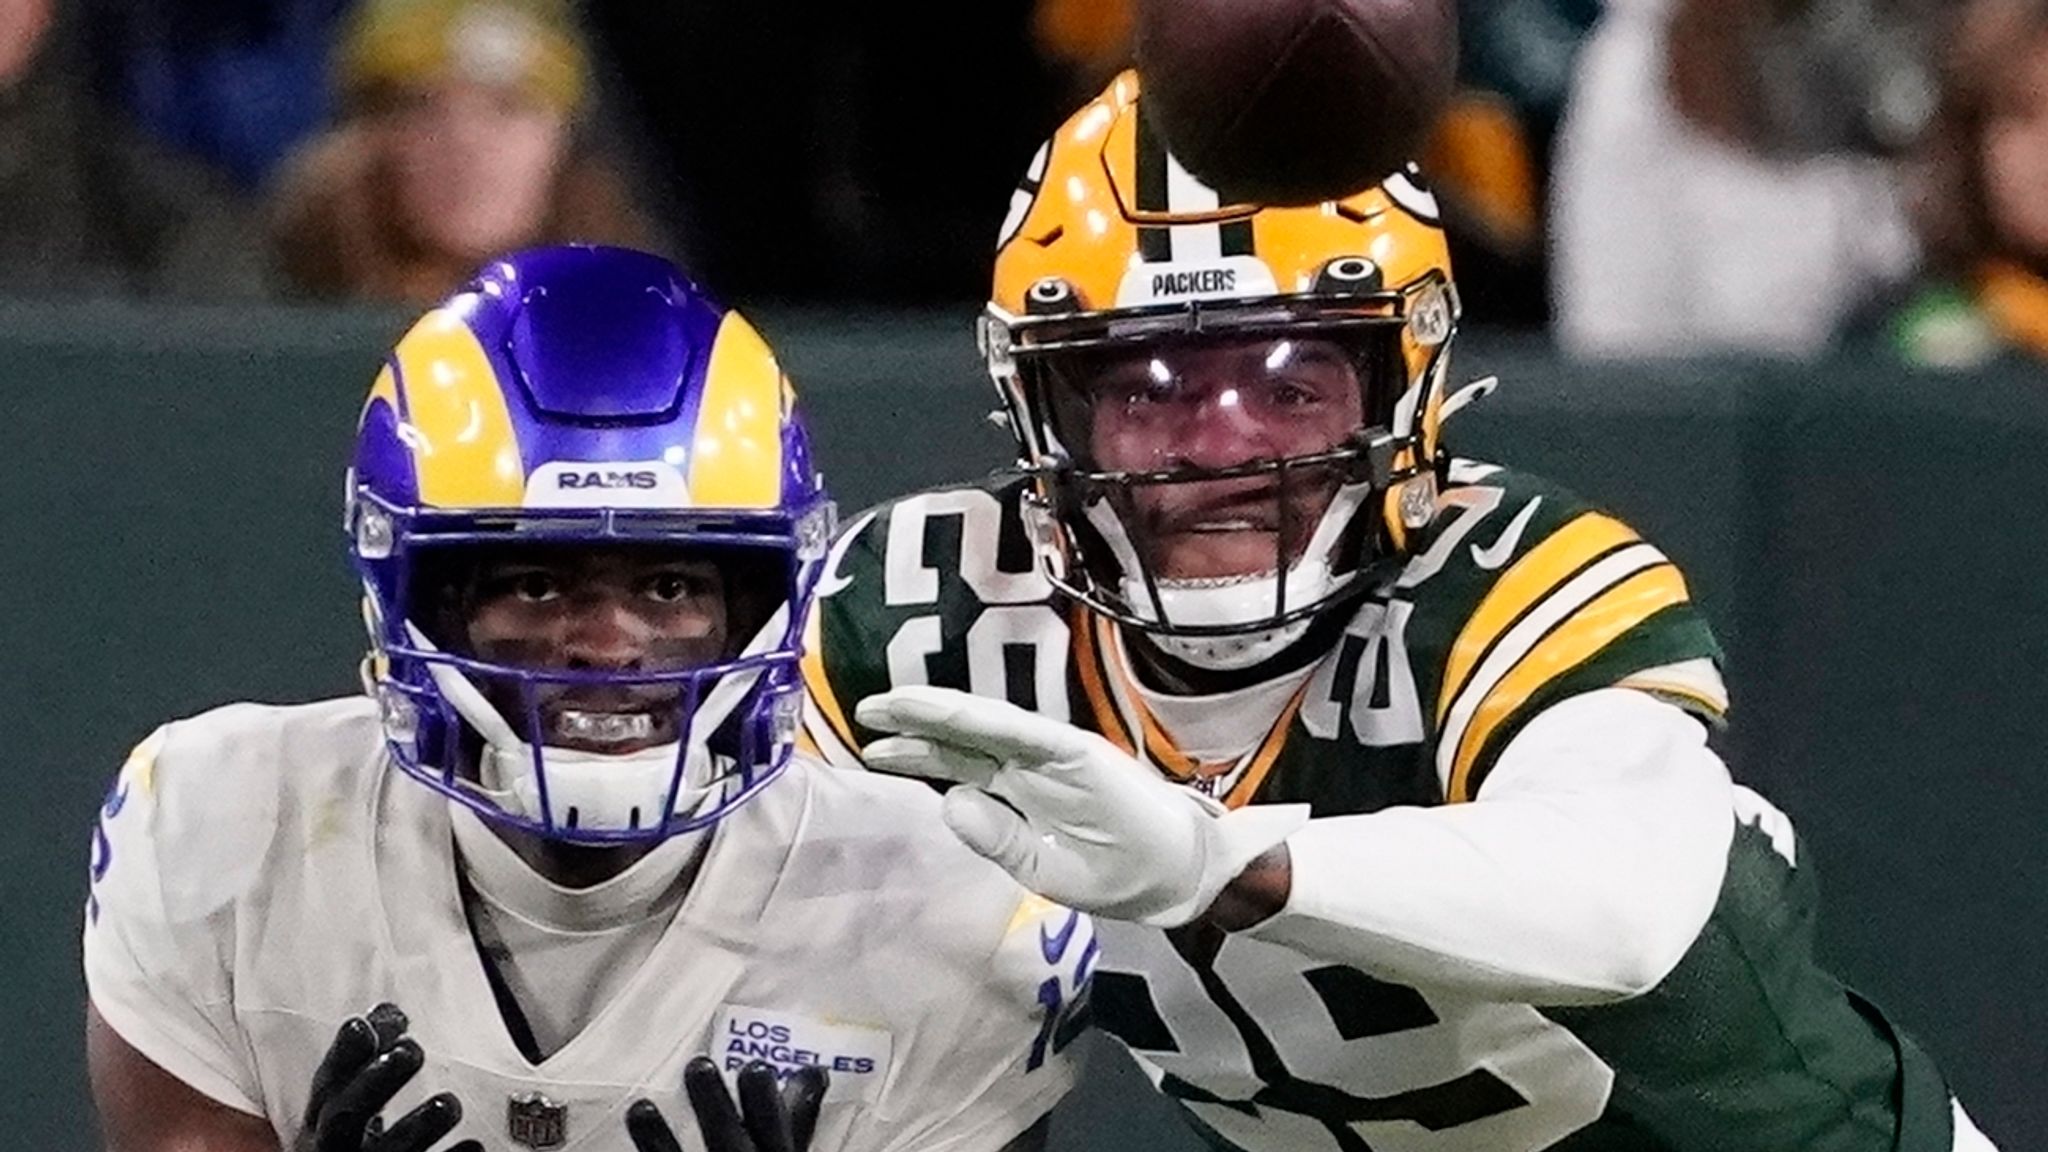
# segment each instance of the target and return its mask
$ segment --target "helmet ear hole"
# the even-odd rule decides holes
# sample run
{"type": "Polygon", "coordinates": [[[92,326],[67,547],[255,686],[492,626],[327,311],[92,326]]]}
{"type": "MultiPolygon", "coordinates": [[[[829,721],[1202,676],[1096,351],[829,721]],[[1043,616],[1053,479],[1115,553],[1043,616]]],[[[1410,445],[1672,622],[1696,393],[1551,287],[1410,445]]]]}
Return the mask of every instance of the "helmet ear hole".
{"type": "Polygon", "coordinates": [[[1385,275],[1379,264],[1365,256],[1343,256],[1328,261],[1318,271],[1313,282],[1313,292],[1324,295],[1353,295],[1375,293],[1384,291],[1385,275]]]}
{"type": "Polygon", "coordinates": [[[1061,314],[1075,310],[1077,294],[1072,284],[1061,278],[1048,276],[1033,282],[1025,293],[1026,314],[1031,315],[1061,314]]]}

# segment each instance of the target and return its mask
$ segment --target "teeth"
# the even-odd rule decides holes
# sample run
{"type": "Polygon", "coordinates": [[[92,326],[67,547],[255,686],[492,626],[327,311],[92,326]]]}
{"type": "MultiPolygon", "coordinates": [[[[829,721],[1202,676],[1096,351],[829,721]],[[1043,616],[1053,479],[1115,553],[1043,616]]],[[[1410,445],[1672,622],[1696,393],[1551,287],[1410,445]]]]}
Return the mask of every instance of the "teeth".
{"type": "Polygon", "coordinates": [[[608,743],[614,743],[651,737],[655,727],[654,717],[648,713],[632,712],[623,713],[565,710],[557,714],[553,726],[557,735],[580,740],[608,743]]]}
{"type": "Polygon", "coordinates": [[[1269,569],[1258,572],[1237,575],[1213,577],[1192,577],[1158,581],[1161,587],[1176,590],[1199,590],[1240,586],[1272,578],[1276,574],[1274,570],[1269,569]]]}

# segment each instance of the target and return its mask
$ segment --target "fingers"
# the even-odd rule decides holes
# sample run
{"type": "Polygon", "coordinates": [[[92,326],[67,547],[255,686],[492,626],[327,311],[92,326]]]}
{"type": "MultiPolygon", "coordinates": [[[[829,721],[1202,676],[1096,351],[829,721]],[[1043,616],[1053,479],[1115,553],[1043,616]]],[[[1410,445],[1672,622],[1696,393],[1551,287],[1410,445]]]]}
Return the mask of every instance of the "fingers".
{"type": "Polygon", "coordinates": [[[806,1152],[814,1134],[824,1095],[829,1085],[829,1075],[824,1067],[812,1065],[797,1070],[786,1078],[781,1089],[792,1138],[793,1152],[806,1152]]]}
{"type": "Polygon", "coordinates": [[[756,1152],[750,1137],[715,1062],[707,1057],[700,1056],[691,1060],[684,1069],[684,1086],[708,1152],[756,1152]]]}
{"type": "Polygon", "coordinates": [[[375,1032],[378,1052],[386,1050],[409,1030],[409,1020],[405,1013],[393,1003],[384,1002],[372,1008],[365,1018],[375,1032]]]}
{"type": "Polygon", "coordinates": [[[1010,804],[978,788],[962,787],[949,790],[941,800],[941,815],[946,824],[967,847],[995,863],[1029,887],[1035,874],[1038,842],[1029,823],[1010,804]]]}
{"type": "Polygon", "coordinates": [[[1077,728],[1030,713],[1009,703],[948,689],[919,685],[900,688],[866,698],[856,706],[856,719],[861,725],[881,731],[927,737],[944,743],[972,748],[996,758],[1046,762],[1077,758],[1089,749],[1089,736],[1077,728]]]}
{"type": "Polygon", "coordinates": [[[1002,767],[998,761],[974,750],[915,736],[891,736],[872,742],[861,751],[861,759],[872,770],[900,775],[946,780],[969,785],[986,786],[1002,767]]]}
{"type": "Polygon", "coordinates": [[[637,1152],[683,1152],[680,1144],[659,1108],[650,1100],[644,1098],[634,1102],[628,1109],[626,1120],[627,1130],[637,1152]]]}
{"type": "Polygon", "coordinates": [[[375,1133],[362,1143],[363,1152],[424,1152],[454,1129],[462,1117],[462,1106],[452,1093],[443,1092],[427,1100],[407,1113],[387,1129],[375,1133]]]}
{"type": "MultiPolygon", "coordinates": [[[[737,1104],[715,1062],[706,1056],[692,1059],[684,1070],[684,1086],[708,1152],[805,1152],[814,1133],[829,1078],[823,1067],[804,1067],[781,1077],[774,1066],[756,1059],[741,1068],[737,1077],[737,1104]]],[[[642,1144],[640,1152],[666,1152],[653,1144],[642,1144]]],[[[629,1131],[634,1123],[629,1111],[629,1131]]]]}
{"type": "Polygon", "coordinates": [[[417,1074],[425,1060],[417,1042],[401,1038],[390,1049],[375,1057],[352,1080],[339,1090],[320,1114],[315,1145],[324,1152],[345,1149],[351,1152],[361,1148],[368,1125],[404,1084],[417,1074]]]}
{"type": "Polygon", "coordinates": [[[381,1048],[374,1026],[364,1016],[352,1017],[341,1024],[332,1043],[315,1071],[303,1123],[309,1129],[318,1124],[322,1112],[332,1094],[355,1077],[381,1048]]]}
{"type": "Polygon", "coordinates": [[[743,1123],[758,1152],[796,1152],[796,1146],[775,1068],[763,1061],[755,1060],[745,1065],[738,1074],[738,1092],[743,1123]]]}

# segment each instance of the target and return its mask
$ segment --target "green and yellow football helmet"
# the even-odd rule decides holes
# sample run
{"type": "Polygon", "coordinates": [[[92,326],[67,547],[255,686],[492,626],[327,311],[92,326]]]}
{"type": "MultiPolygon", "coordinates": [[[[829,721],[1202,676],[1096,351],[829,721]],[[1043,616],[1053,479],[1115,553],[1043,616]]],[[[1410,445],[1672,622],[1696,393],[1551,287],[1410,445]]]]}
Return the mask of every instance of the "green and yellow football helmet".
{"type": "Polygon", "coordinates": [[[1434,516],[1447,365],[1460,311],[1437,205],[1413,166],[1349,197],[1301,208],[1225,202],[1176,163],[1144,115],[1137,77],[1125,72],[1036,153],[1004,221],[979,342],[1035,486],[1028,514],[1041,567],[1058,587],[1092,609],[1149,634],[1162,651],[1206,668],[1244,668],[1272,657],[1306,632],[1312,618],[1355,598],[1434,516]],[[1235,567],[1201,560],[1201,548],[1238,552],[1235,567]]]}

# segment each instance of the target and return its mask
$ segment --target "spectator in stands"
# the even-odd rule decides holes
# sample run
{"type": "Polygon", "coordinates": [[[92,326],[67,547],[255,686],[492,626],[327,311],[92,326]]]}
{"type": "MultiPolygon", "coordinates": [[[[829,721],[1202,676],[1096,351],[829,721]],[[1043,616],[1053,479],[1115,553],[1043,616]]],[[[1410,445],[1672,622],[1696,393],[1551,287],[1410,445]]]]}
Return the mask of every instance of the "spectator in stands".
{"type": "Polygon", "coordinates": [[[346,30],[338,55],[339,123],[306,143],[287,163],[273,198],[272,244],[280,274],[295,296],[429,305],[454,289],[478,264],[503,251],[537,244],[584,241],[658,250],[667,248],[635,203],[621,170],[587,143],[581,123],[589,70],[573,17],[564,0],[365,0],[346,30]]]}
{"type": "Polygon", "coordinates": [[[1927,0],[1613,0],[1580,57],[1576,86],[1560,129],[1552,187],[1552,289],[1557,335],[1568,354],[1604,357],[1729,353],[1805,357],[1826,351],[1871,301],[1911,275],[1919,258],[1896,157],[1919,133],[1934,105],[1921,25],[1927,0]]]}
{"type": "Polygon", "coordinates": [[[260,247],[249,209],[213,173],[153,145],[131,125],[97,107],[79,81],[69,16],[58,0],[0,0],[0,293],[43,296],[53,293],[130,294],[196,299],[249,298],[263,293],[260,247]]]}
{"type": "Polygon", "coordinates": [[[231,180],[239,193],[256,195],[293,148],[329,121],[331,96],[322,68],[350,4],[349,0],[76,0],[83,13],[83,40],[95,92],[158,144],[198,160],[231,180]]]}
{"type": "Polygon", "coordinates": [[[1600,11],[1598,0],[1457,0],[1460,34],[1459,89],[1437,123],[1420,162],[1443,207],[1454,268],[1458,269],[1467,318],[1483,324],[1540,327],[1549,322],[1546,207],[1552,145],[1578,50],[1600,11]]]}
{"type": "Polygon", "coordinates": [[[1910,361],[1931,366],[1970,367],[2009,353],[2048,359],[2048,3],[2043,0],[1978,0],[1962,7],[1943,58],[1941,107],[1918,170],[1918,206],[1929,255],[1929,281],[1892,322],[1892,336],[1910,361]]]}

